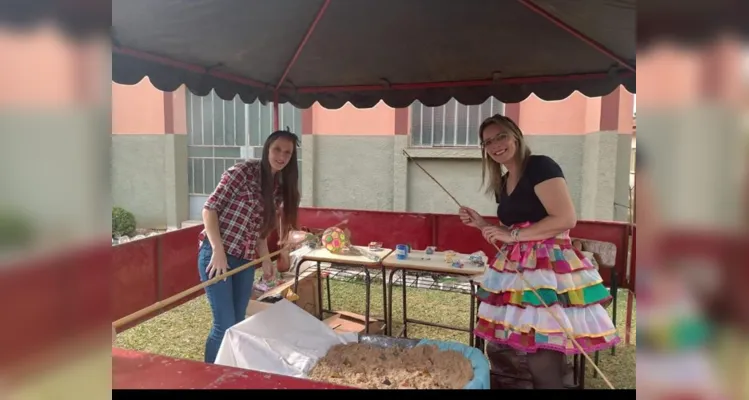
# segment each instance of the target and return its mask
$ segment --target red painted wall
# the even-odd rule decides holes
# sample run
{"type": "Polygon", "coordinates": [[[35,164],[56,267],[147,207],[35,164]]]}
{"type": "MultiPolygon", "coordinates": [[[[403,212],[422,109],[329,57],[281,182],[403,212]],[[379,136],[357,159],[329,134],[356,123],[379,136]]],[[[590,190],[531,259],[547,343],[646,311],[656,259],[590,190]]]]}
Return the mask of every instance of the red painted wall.
{"type": "MultiPolygon", "coordinates": [[[[203,226],[196,226],[112,247],[113,281],[112,287],[113,321],[123,317],[198,284],[197,261],[198,244],[197,237],[203,226]]],[[[440,250],[451,250],[466,253],[482,250],[489,256],[493,256],[496,250],[483,239],[477,230],[464,226],[456,215],[424,214],[312,208],[300,208],[300,224],[307,227],[321,229],[335,225],[348,218],[354,243],[364,245],[372,241],[378,241],[390,249],[401,243],[409,244],[417,250],[433,244],[440,250]]],[[[619,287],[633,288],[626,276],[627,264],[626,251],[629,227],[625,224],[612,222],[580,221],[571,233],[573,237],[610,242],[617,246],[616,267],[619,287]]],[[[199,291],[176,304],[173,307],[203,294],[199,291]]],[[[604,282],[608,285],[609,275],[604,274],[604,282]]],[[[131,326],[154,316],[152,315],[135,322],[131,326]]],[[[494,218],[487,217],[488,220],[496,222],[494,218]]],[[[277,241],[271,238],[271,245],[277,241]]]]}

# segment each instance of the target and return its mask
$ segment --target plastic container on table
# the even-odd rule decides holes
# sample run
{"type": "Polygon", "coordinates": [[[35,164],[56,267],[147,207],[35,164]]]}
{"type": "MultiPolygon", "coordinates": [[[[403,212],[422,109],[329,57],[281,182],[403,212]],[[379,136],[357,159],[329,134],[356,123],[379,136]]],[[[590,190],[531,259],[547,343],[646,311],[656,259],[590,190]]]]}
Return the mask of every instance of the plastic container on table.
{"type": "Polygon", "coordinates": [[[403,244],[398,244],[396,247],[396,258],[399,260],[404,260],[408,258],[408,256],[409,250],[407,245],[403,244]]]}
{"type": "Polygon", "coordinates": [[[490,364],[483,352],[476,348],[461,343],[441,341],[425,339],[416,339],[396,338],[380,335],[369,335],[361,334],[359,337],[359,343],[363,343],[385,348],[391,347],[410,348],[422,345],[435,345],[441,350],[453,350],[462,353],[470,362],[473,368],[474,378],[462,389],[482,390],[486,390],[490,389],[490,364]]]}

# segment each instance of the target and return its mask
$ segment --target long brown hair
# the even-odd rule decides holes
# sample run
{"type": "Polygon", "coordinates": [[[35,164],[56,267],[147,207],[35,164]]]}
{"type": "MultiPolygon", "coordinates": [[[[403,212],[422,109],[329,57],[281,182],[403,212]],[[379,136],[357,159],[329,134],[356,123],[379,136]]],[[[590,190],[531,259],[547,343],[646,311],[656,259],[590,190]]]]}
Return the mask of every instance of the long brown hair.
{"type": "Polygon", "coordinates": [[[261,162],[261,182],[262,200],[264,205],[263,222],[261,229],[261,237],[266,238],[271,231],[276,227],[276,208],[274,198],[274,190],[275,182],[269,160],[269,153],[271,145],[278,139],[287,139],[293,143],[292,153],[287,165],[277,174],[276,179],[280,180],[281,189],[283,197],[283,226],[279,228],[279,238],[283,233],[297,228],[298,209],[300,200],[298,177],[297,149],[298,137],[294,134],[285,130],[281,130],[271,133],[264,144],[261,162]]]}
{"type": "Polygon", "coordinates": [[[499,114],[495,114],[482,122],[479,129],[479,137],[481,142],[482,152],[482,186],[486,186],[486,194],[491,194],[496,195],[498,199],[505,187],[507,176],[503,172],[503,167],[489,156],[484,142],[483,133],[486,128],[493,125],[499,126],[503,133],[510,134],[516,142],[516,151],[515,158],[519,161],[521,166],[520,175],[522,176],[523,171],[531,154],[531,150],[527,145],[524,139],[523,133],[514,121],[507,117],[499,114]]]}

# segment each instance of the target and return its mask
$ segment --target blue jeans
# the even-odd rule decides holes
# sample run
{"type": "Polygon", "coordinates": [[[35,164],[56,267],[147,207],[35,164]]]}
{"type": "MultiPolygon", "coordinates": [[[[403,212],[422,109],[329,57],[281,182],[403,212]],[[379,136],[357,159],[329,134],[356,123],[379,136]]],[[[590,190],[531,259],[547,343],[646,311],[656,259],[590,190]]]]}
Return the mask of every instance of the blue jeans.
{"type": "MultiPolygon", "coordinates": [[[[213,324],[206,342],[204,361],[208,363],[214,363],[226,330],[230,327],[244,320],[253,289],[255,267],[251,267],[245,270],[207,287],[206,292],[213,316],[213,324]]],[[[205,239],[199,251],[198,260],[198,268],[201,282],[208,281],[208,276],[206,270],[211,259],[212,251],[209,240],[205,239]]],[[[227,254],[227,260],[229,271],[250,262],[227,254]]]]}

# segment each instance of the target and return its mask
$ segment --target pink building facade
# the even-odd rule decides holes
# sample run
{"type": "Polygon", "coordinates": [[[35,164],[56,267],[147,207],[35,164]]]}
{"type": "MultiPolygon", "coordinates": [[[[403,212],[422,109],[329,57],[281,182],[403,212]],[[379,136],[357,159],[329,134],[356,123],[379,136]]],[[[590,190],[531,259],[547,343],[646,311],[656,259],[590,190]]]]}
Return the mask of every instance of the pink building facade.
{"type": "MultiPolygon", "coordinates": [[[[562,101],[548,102],[532,97],[518,104],[502,104],[492,98],[482,105],[465,106],[453,101],[442,107],[432,108],[415,104],[407,109],[393,109],[381,103],[371,109],[357,109],[349,105],[337,110],[329,110],[317,105],[303,111],[286,104],[281,107],[281,124],[301,136],[300,157],[302,204],[306,206],[393,211],[453,213],[455,206],[426,175],[402,155],[404,149],[462,201],[487,214],[494,213],[494,203],[481,189],[480,155],[477,130],[481,120],[494,113],[504,113],[517,121],[527,136],[533,152],[556,158],[565,171],[578,212],[583,219],[626,220],[628,215],[634,96],[620,88],[603,98],[589,98],[577,93],[562,101]]],[[[215,186],[222,171],[238,160],[260,156],[263,140],[272,130],[271,107],[258,104],[247,105],[237,100],[229,103],[211,95],[201,98],[181,89],[173,93],[160,93],[145,80],[134,86],[112,85],[112,190],[114,203],[134,212],[141,227],[159,229],[180,226],[186,221],[199,219],[202,203],[215,186]]]]}

